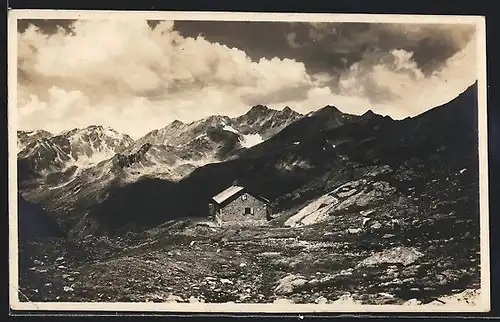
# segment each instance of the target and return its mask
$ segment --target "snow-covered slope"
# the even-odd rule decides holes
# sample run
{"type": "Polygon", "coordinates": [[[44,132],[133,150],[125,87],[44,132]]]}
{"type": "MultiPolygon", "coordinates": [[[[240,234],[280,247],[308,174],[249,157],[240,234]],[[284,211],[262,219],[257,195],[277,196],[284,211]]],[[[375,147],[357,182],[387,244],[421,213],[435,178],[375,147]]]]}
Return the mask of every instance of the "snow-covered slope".
{"type": "Polygon", "coordinates": [[[119,133],[111,128],[93,125],[86,128],[69,130],[53,136],[40,138],[31,142],[22,149],[18,154],[18,159],[27,163],[31,171],[43,175],[59,171],[64,171],[71,167],[84,168],[90,167],[110,158],[130,145],[133,141],[128,135],[119,133]]]}

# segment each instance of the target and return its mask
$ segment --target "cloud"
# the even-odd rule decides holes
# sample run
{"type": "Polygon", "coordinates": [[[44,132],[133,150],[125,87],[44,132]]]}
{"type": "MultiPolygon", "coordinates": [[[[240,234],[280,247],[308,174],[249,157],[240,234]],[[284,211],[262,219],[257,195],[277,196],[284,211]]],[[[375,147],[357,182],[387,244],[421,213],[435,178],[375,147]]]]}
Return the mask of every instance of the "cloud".
{"type": "Polygon", "coordinates": [[[387,53],[373,53],[360,62],[353,64],[340,78],[339,86],[340,88],[340,93],[349,96],[355,95],[367,97],[372,103],[381,103],[390,101],[404,97],[408,91],[408,87],[424,79],[424,75],[413,58],[413,53],[400,49],[395,49],[387,53]]]}
{"type": "Polygon", "coordinates": [[[297,106],[301,112],[306,113],[328,104],[337,106],[342,111],[355,114],[361,114],[370,109],[382,115],[389,115],[396,119],[419,115],[429,109],[447,103],[474,83],[477,79],[477,70],[476,43],[474,38],[468,42],[464,48],[453,55],[431,74],[426,76],[414,59],[414,53],[399,49],[394,49],[388,53],[378,52],[366,54],[363,60],[354,64],[339,77],[339,91],[332,91],[330,87],[320,87],[312,89],[308,92],[308,99],[298,102],[286,102],[291,106],[297,106]]]}
{"type": "Polygon", "coordinates": [[[294,52],[297,58],[305,63],[311,71],[344,68],[361,61],[367,53],[374,51],[389,52],[394,49],[400,49],[413,53],[413,59],[424,74],[428,75],[438,68],[449,58],[464,47],[475,35],[475,26],[471,24],[402,24],[380,23],[322,23],[310,23],[294,24],[286,36],[291,52],[294,52]],[[292,34],[294,41],[289,41],[292,34]]]}
{"type": "Polygon", "coordinates": [[[92,88],[96,94],[112,87],[116,94],[147,96],[151,93],[162,93],[203,87],[215,84],[226,87],[251,88],[264,95],[268,95],[284,87],[307,84],[309,81],[304,64],[288,59],[262,59],[257,62],[251,61],[243,51],[207,41],[203,37],[185,38],[172,30],[173,22],[162,22],[153,29],[144,21],[127,21],[103,20],[101,21],[78,21],[74,23],[71,34],[61,30],[56,34],[49,36],[38,34],[31,27],[21,35],[20,68],[25,72],[45,77],[57,82],[63,87],[68,83],[80,88],[92,88]]]}
{"type": "Polygon", "coordinates": [[[233,38],[243,42],[249,31],[262,28],[272,34],[274,24],[284,42],[268,48],[281,48],[282,54],[254,56],[278,37],[260,34],[261,43],[252,43],[253,53],[203,36],[187,36],[175,29],[176,23],[164,21],[153,24],[139,20],[79,20],[47,32],[31,25],[18,32],[18,107],[20,115],[20,127],[27,129],[43,128],[53,132],[95,124],[107,125],[136,137],[156,128],[160,128],[177,118],[187,122],[215,114],[234,116],[244,113],[252,105],[263,104],[280,109],[287,105],[302,112],[318,109],[325,105],[335,105],[349,113],[362,113],[369,109],[398,118],[416,114],[451,99],[476,79],[475,43],[468,28],[437,27],[436,31],[429,26],[419,26],[319,23],[315,24],[241,23],[235,28],[221,22],[216,29],[233,32],[233,38]],[[423,62],[424,53],[437,52],[436,59],[423,62]],[[313,64],[315,56],[319,63],[313,64]]]}
{"type": "MultiPolygon", "coordinates": [[[[19,70],[23,87],[18,90],[33,99],[18,101],[24,125],[36,126],[39,121],[47,119],[55,128],[58,117],[61,126],[102,121],[110,122],[98,116],[105,111],[115,110],[121,116],[142,117],[144,125],[136,124],[137,134],[151,129],[150,116],[160,117],[163,121],[162,127],[170,120],[181,115],[185,121],[213,114],[224,108],[230,109],[228,102],[241,106],[280,101],[303,96],[314,83],[303,63],[290,59],[271,58],[253,61],[241,50],[216,43],[210,43],[202,37],[183,37],[173,30],[173,22],[162,22],[151,28],[146,21],[92,20],[84,20],[73,23],[70,32],[60,29],[54,34],[46,35],[32,25],[19,35],[19,70]],[[51,88],[45,88],[44,84],[50,84],[51,88]],[[81,113],[83,108],[87,114],[81,113]]],[[[131,129],[122,125],[121,121],[114,125],[120,129],[131,129]]]]}

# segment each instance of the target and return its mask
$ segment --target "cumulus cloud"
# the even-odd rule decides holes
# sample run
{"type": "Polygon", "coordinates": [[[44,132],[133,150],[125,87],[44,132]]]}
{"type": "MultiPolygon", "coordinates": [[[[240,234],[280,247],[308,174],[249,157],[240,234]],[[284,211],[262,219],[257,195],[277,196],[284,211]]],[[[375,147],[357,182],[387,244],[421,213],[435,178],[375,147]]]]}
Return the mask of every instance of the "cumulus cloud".
{"type": "MultiPolygon", "coordinates": [[[[428,108],[451,99],[475,80],[475,46],[466,32],[461,33],[452,28],[449,35],[461,50],[430,69],[420,62],[422,52],[407,45],[399,47],[383,46],[360,50],[360,39],[371,40],[373,33],[367,32],[366,27],[353,29],[349,33],[356,36],[356,41],[345,35],[349,32],[340,25],[322,24],[308,25],[307,34],[311,43],[322,43],[318,55],[352,53],[359,56],[355,61],[339,55],[341,69],[314,70],[301,60],[289,55],[250,57],[246,51],[199,36],[187,37],[176,30],[173,22],[163,21],[152,25],[142,20],[79,20],[64,28],[57,28],[48,34],[32,25],[21,31],[18,36],[18,104],[20,128],[29,129],[43,128],[53,132],[95,124],[107,125],[136,137],[156,128],[161,128],[175,119],[188,122],[215,114],[234,116],[244,113],[253,105],[263,104],[280,109],[287,105],[302,112],[318,109],[327,104],[334,105],[349,113],[361,113],[369,109],[396,117],[418,114],[428,108]],[[338,40],[330,43],[335,49],[321,51],[332,37],[338,40]]],[[[301,42],[299,33],[289,33],[286,41],[297,50],[307,49],[309,43],[301,42]]],[[[425,31],[409,29],[398,32],[408,33],[414,44],[425,31]]],[[[437,46],[432,40],[426,46],[437,46]]],[[[253,28],[249,23],[245,28],[253,28]]]]}
{"type": "Polygon", "coordinates": [[[19,35],[19,69],[23,86],[19,86],[19,92],[31,99],[19,99],[23,126],[38,127],[40,119],[49,118],[55,128],[58,116],[61,127],[84,122],[91,123],[103,121],[121,129],[130,130],[125,120],[103,120],[100,114],[106,115],[106,111],[116,110],[114,117],[142,117],[143,125],[136,124],[137,135],[151,129],[151,123],[160,118],[164,122],[179,116],[187,120],[239,108],[263,102],[277,102],[291,96],[300,97],[300,90],[305,91],[313,85],[313,81],[306,71],[304,64],[295,60],[274,58],[253,61],[241,50],[216,43],[210,43],[202,37],[193,38],[180,36],[173,28],[173,22],[163,22],[151,28],[146,21],[92,20],[81,20],[74,23],[70,32],[61,29],[55,34],[45,35],[32,25],[19,35]]]}
{"type": "Polygon", "coordinates": [[[328,104],[337,106],[342,111],[360,115],[370,109],[382,115],[388,115],[396,119],[419,115],[429,109],[446,103],[471,86],[477,79],[477,70],[476,43],[473,39],[468,42],[464,48],[453,55],[431,74],[426,76],[414,59],[413,53],[400,49],[394,49],[387,53],[381,52],[375,52],[366,55],[364,59],[350,66],[339,78],[339,89],[332,91],[330,87],[315,88],[308,91],[308,99],[301,102],[287,102],[292,106],[296,106],[303,112],[308,112],[328,104]]]}

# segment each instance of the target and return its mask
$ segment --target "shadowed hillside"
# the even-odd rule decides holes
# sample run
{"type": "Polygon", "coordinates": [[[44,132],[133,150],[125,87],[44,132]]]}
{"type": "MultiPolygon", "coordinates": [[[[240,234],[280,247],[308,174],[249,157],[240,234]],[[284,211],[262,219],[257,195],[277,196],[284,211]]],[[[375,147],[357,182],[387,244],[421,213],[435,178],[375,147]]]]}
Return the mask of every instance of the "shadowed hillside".
{"type": "Polygon", "coordinates": [[[128,223],[150,226],[159,224],[171,219],[189,216],[202,217],[207,216],[207,204],[210,198],[237,180],[252,190],[276,201],[278,209],[286,209],[324,192],[325,185],[340,184],[360,177],[363,167],[385,165],[401,170],[414,164],[412,184],[391,178],[399,188],[433,180],[433,176],[451,174],[465,167],[469,169],[465,175],[471,182],[477,182],[478,178],[476,86],[473,86],[454,100],[414,118],[397,121],[368,112],[361,117],[345,116],[333,107],[326,107],[312,115],[295,122],[267,141],[241,154],[240,158],[226,162],[210,164],[196,170],[189,176],[177,183],[155,179],[144,179],[113,191],[103,203],[94,207],[90,214],[112,230],[128,223]],[[286,197],[293,193],[301,195],[293,201],[286,197]],[[329,173],[331,178],[324,178],[329,173]]]}

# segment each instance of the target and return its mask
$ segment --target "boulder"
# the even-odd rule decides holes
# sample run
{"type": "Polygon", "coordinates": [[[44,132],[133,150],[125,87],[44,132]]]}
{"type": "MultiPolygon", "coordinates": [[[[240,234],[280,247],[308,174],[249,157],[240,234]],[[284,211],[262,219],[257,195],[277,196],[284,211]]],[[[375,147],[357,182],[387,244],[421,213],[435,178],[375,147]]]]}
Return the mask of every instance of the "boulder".
{"type": "Polygon", "coordinates": [[[315,303],[318,304],[326,304],[328,303],[328,299],[322,296],[321,296],[317,298],[316,297],[315,303]]]}
{"type": "Polygon", "coordinates": [[[305,225],[310,225],[319,222],[323,221],[329,218],[330,209],[338,203],[338,199],[334,197],[329,194],[327,194],[320,197],[312,202],[308,204],[304,207],[297,213],[291,217],[285,222],[285,226],[295,227],[305,225]]]}
{"type": "Polygon", "coordinates": [[[276,294],[289,294],[293,293],[296,289],[304,285],[308,282],[303,276],[299,275],[290,274],[286,276],[279,280],[278,284],[274,290],[276,294]]]}
{"type": "Polygon", "coordinates": [[[422,303],[422,302],[416,299],[411,299],[407,301],[402,304],[403,305],[410,306],[421,305],[422,303]]]}

